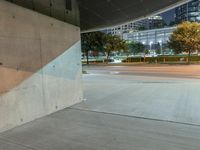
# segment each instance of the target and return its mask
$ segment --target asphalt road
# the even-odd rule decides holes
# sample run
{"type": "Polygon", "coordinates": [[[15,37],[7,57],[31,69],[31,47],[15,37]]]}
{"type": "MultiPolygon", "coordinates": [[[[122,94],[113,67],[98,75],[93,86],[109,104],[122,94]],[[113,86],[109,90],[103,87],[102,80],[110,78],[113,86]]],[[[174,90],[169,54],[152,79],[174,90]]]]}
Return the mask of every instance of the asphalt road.
{"type": "Polygon", "coordinates": [[[121,65],[117,66],[97,66],[94,65],[90,66],[84,66],[83,68],[90,74],[111,74],[116,75],[114,74],[123,75],[132,75],[147,76],[162,77],[166,77],[185,78],[194,78],[199,79],[200,77],[200,65],[144,65],[126,66],[121,65]]]}

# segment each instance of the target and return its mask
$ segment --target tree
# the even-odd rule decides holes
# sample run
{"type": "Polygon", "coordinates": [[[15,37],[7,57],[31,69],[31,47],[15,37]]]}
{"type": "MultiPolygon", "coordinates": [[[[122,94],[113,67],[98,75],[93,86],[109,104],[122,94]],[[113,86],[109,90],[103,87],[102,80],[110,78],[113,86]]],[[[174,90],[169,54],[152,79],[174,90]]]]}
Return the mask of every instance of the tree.
{"type": "Polygon", "coordinates": [[[105,50],[107,58],[107,62],[108,62],[111,52],[122,50],[125,51],[129,48],[128,47],[125,41],[120,38],[120,37],[116,35],[112,35],[108,34],[105,39],[106,41],[105,46],[105,50]]]}
{"type": "Polygon", "coordinates": [[[175,30],[169,39],[168,43],[169,47],[169,48],[173,49],[175,53],[180,53],[184,52],[188,53],[188,62],[190,65],[190,61],[191,53],[197,50],[198,51],[200,51],[200,23],[194,22],[183,22],[182,24],[178,25],[177,29],[175,30]]]}
{"type": "Polygon", "coordinates": [[[101,32],[91,32],[89,33],[85,33],[81,34],[81,40],[82,50],[85,54],[87,58],[87,64],[89,64],[89,51],[93,51],[95,50],[99,51],[103,51],[103,48],[105,44],[105,33],[101,32]]]}
{"type": "Polygon", "coordinates": [[[131,42],[128,44],[129,52],[129,53],[133,53],[131,54],[135,55],[139,53],[144,53],[145,49],[145,47],[142,43],[136,42],[131,42]]]}
{"type": "Polygon", "coordinates": [[[127,54],[127,58],[129,54],[129,53],[128,49],[129,51],[129,49],[127,41],[123,40],[121,40],[121,42],[119,44],[119,50],[124,51],[122,52],[127,54]]]}
{"type": "Polygon", "coordinates": [[[156,53],[157,54],[161,54],[162,52],[161,48],[162,50],[161,45],[160,43],[157,43],[156,48],[157,46],[156,53]]]}
{"type": "Polygon", "coordinates": [[[146,54],[144,55],[150,54],[149,50],[145,49],[144,53],[146,54]]]}

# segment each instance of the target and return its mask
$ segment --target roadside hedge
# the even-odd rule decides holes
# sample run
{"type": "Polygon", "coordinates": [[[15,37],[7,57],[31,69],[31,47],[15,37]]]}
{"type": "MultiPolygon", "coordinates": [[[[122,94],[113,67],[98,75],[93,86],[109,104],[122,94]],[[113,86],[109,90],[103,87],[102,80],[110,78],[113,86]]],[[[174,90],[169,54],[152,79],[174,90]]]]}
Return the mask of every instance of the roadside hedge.
{"type": "MultiPolygon", "coordinates": [[[[123,60],[122,62],[142,62],[157,63],[155,62],[159,63],[172,62],[187,62],[188,58],[185,54],[184,56],[166,56],[150,57],[145,57],[147,58],[141,57],[130,57],[128,58],[123,60]]],[[[191,61],[198,62],[200,62],[200,56],[191,56],[191,61]]]]}

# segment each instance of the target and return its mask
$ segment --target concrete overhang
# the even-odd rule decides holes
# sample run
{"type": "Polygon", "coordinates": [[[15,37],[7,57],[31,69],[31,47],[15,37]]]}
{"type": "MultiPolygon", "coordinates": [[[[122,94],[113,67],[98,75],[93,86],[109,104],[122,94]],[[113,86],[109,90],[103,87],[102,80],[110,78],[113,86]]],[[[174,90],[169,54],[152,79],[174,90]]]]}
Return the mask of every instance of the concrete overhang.
{"type": "Polygon", "coordinates": [[[81,27],[82,32],[88,31],[92,31],[105,28],[105,27],[109,27],[114,25],[118,25],[124,23],[132,21],[138,21],[142,19],[146,18],[152,15],[155,15],[176,7],[185,3],[189,1],[187,0],[78,0],[79,2],[80,11],[81,27]]]}
{"type": "MultiPolygon", "coordinates": [[[[80,24],[82,32],[96,30],[111,26],[116,25],[130,21],[134,21],[140,20],[147,17],[151,15],[157,14],[177,6],[187,2],[190,0],[77,0],[79,8],[80,9],[70,16],[73,16],[80,12],[80,24]]],[[[70,14],[73,11],[74,7],[69,5],[76,4],[76,0],[7,0],[16,4],[39,12],[66,22],[71,21],[71,23],[75,25],[79,25],[79,21],[71,19],[66,15],[70,14]]]]}

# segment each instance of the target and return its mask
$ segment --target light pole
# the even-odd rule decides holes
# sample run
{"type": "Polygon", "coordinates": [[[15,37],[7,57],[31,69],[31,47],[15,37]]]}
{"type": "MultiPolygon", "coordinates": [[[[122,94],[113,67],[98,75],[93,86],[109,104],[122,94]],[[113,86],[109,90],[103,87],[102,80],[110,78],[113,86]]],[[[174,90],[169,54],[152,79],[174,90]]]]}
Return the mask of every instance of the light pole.
{"type": "Polygon", "coordinates": [[[150,51],[151,51],[153,42],[151,42],[149,43],[150,47],[150,51]]]}
{"type": "MultiPolygon", "coordinates": [[[[146,53],[144,49],[144,63],[145,61],[146,53]]],[[[141,43],[146,47],[146,44],[145,46],[146,42],[144,41],[141,43]]],[[[145,49],[146,49],[146,48],[145,48],[145,49]]]]}
{"type": "Polygon", "coordinates": [[[161,52],[162,56],[163,54],[163,50],[162,41],[161,40],[159,41],[161,52]]]}
{"type": "MultiPolygon", "coordinates": [[[[152,55],[152,46],[153,42],[151,42],[149,43],[150,49],[150,55],[152,55]]],[[[154,56],[154,53],[153,54],[154,56]]]]}

